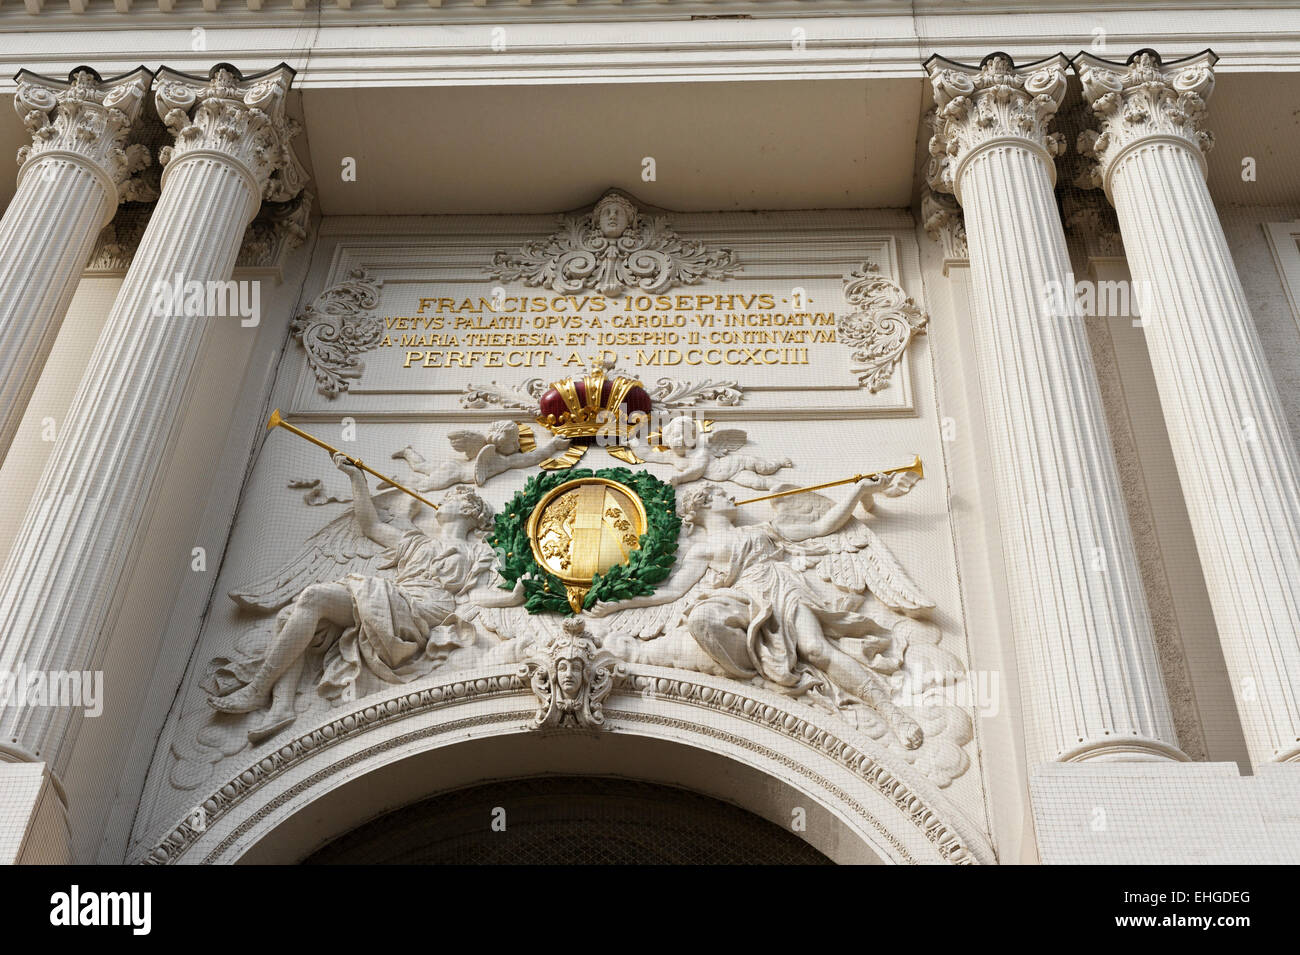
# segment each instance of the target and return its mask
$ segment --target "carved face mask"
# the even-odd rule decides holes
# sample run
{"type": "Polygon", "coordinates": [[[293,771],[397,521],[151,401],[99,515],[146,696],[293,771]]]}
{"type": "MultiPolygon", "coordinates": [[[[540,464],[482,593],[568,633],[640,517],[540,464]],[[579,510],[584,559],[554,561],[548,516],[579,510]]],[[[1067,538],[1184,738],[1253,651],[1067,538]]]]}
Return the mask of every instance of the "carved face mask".
{"type": "Polygon", "coordinates": [[[626,231],[628,224],[628,216],[625,209],[617,203],[609,203],[600,210],[598,215],[600,232],[607,238],[616,238],[620,236],[626,231]]]}
{"type": "Polygon", "coordinates": [[[561,690],[568,699],[576,698],[582,686],[584,664],[580,658],[562,658],[557,662],[556,669],[557,680],[561,690]]]}

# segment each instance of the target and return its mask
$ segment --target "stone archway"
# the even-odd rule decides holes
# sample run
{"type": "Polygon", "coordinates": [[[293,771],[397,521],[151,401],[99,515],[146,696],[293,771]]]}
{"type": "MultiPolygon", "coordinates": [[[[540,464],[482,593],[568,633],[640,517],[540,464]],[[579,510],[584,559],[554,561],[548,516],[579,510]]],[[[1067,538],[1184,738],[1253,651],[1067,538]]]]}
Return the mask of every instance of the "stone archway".
{"type": "Polygon", "coordinates": [[[799,836],[836,863],[975,863],[995,861],[988,839],[949,805],[938,789],[878,744],[818,710],[768,691],[704,675],[652,667],[636,667],[621,679],[606,705],[604,730],[532,730],[536,701],[517,668],[504,665],[363,703],[284,744],[227,781],[202,803],[202,818],[182,820],[142,861],[154,863],[294,863],[381,815],[435,795],[489,781],[551,775],[615,777],[677,787],[730,803],[789,831],[796,816],[805,827],[799,836]]]}

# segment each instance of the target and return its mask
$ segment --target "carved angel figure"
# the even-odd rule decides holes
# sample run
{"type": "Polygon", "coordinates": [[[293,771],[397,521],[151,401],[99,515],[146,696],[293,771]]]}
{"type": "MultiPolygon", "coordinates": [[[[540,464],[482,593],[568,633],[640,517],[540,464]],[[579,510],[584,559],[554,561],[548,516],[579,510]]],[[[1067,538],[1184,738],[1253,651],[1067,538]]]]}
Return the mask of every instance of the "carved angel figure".
{"type": "Polygon", "coordinates": [[[874,709],[908,750],[919,747],[924,737],[919,723],[890,700],[890,685],[877,671],[890,672],[900,665],[888,628],[867,610],[862,595],[869,590],[890,610],[920,614],[932,606],[865,523],[852,516],[859,501],[869,508],[873,493],[895,496],[907,492],[917,475],[905,472],[886,479],[865,480],[842,502],[811,493],[783,500],[771,521],[738,526],[736,503],[717,485],[705,485],[683,493],[678,508],[693,529],[675,572],[654,594],[591,609],[594,616],[612,616],[604,645],[632,662],[688,667],[741,679],[760,677],[795,695],[816,688],[842,691],[874,709]],[[866,662],[847,653],[839,640],[859,641],[866,662]]]}
{"type": "Polygon", "coordinates": [[[492,509],[468,487],[451,489],[433,513],[417,504],[408,528],[400,528],[380,514],[363,475],[344,455],[335,455],[333,463],[351,479],[354,497],[352,508],[310,539],[304,551],[289,566],[231,598],[244,607],[265,612],[281,609],[271,641],[265,652],[244,660],[219,660],[209,704],[223,713],[241,713],[270,708],[265,720],[247,734],[254,744],[280,731],[296,719],[295,700],[309,647],[323,652],[319,689],[325,696],[336,696],[354,686],[363,669],[385,682],[399,684],[413,680],[439,665],[452,650],[474,642],[472,621],[477,608],[522,602],[522,586],[509,594],[492,585],[493,552],[481,536],[492,525],[492,509]],[[373,559],[384,556],[393,576],[354,572],[371,568],[373,559]],[[355,571],[338,577],[339,570],[349,566],[355,571]]]}
{"type": "MultiPolygon", "coordinates": [[[[511,421],[496,421],[483,433],[466,430],[453,431],[447,436],[452,448],[463,456],[464,460],[445,460],[431,463],[409,446],[394,453],[392,458],[404,460],[415,472],[425,476],[414,483],[417,491],[441,490],[457,484],[470,483],[481,486],[493,477],[510,469],[530,467],[563,454],[569,447],[570,441],[547,433],[547,438],[529,450],[523,450],[523,433],[519,425],[511,421]]],[[[531,428],[527,433],[529,446],[533,444],[531,428]]]]}
{"type": "Polygon", "coordinates": [[[749,488],[764,490],[772,486],[768,476],[793,465],[789,458],[775,461],[737,452],[748,442],[746,431],[736,429],[706,431],[691,417],[684,415],[673,419],[662,428],[661,437],[665,451],[653,446],[635,432],[630,443],[637,456],[650,462],[668,465],[675,470],[668,481],[676,487],[702,478],[716,482],[729,481],[749,488]]]}

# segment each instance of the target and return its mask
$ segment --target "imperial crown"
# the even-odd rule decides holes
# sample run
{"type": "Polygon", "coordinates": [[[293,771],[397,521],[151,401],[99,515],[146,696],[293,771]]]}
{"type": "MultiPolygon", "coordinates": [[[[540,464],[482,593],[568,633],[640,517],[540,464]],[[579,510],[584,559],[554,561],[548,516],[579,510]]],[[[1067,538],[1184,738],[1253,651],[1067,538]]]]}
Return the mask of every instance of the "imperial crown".
{"type": "Polygon", "coordinates": [[[589,439],[601,433],[624,438],[634,416],[650,414],[652,407],[652,400],[641,382],[621,376],[607,377],[605,368],[598,365],[593,372],[581,378],[568,378],[554,382],[540,398],[538,423],[558,436],[574,439],[589,439]]]}

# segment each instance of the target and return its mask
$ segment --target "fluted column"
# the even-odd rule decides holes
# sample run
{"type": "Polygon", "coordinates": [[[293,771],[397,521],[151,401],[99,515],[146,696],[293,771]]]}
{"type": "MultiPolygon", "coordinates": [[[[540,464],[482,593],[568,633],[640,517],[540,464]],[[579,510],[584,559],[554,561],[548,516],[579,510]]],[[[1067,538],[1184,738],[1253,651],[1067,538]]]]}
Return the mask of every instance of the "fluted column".
{"type": "Polygon", "coordinates": [[[150,163],[146,147],[126,144],[153,75],[143,68],[106,81],[85,67],[73,71],[66,82],[20,71],[13,105],[32,135],[32,145],[19,149],[18,189],[0,221],[0,461],[6,455],[53,344],[100,230],[112,217],[121,199],[154,199],[152,192],[131,176],[150,163]]]}
{"type": "Polygon", "coordinates": [[[1214,55],[1209,52],[1165,65],[1153,51],[1139,51],[1124,65],[1081,54],[1075,60],[1097,127],[1080,135],[1079,150],[1097,162],[1092,178],[1114,203],[1134,281],[1141,295],[1145,337],[1247,744],[1254,763],[1300,760],[1300,466],[1248,305],[1205,181],[1210,135],[1201,128],[1213,82],[1214,55]]]}
{"type": "MultiPolygon", "coordinates": [[[[141,541],[149,504],[175,438],[207,321],[236,320],[175,313],[161,291],[179,280],[186,284],[229,280],[246,226],[264,198],[288,199],[301,187],[302,175],[288,144],[295,126],[285,115],[284,102],[292,72],[286,65],[247,80],[222,65],[206,80],[162,69],[155,85],[156,110],[175,136],[175,145],[162,150],[162,192],[92,357],[0,579],[0,670],[92,670],[102,656],[117,598],[141,541]]],[[[63,772],[81,710],[32,706],[0,709],[0,739],[63,772]]],[[[106,675],[104,694],[114,693],[111,675],[106,675]]]]}
{"type": "Polygon", "coordinates": [[[963,207],[970,261],[975,349],[990,440],[1030,763],[1100,759],[1182,759],[1162,681],[1130,531],[1053,189],[1060,138],[1047,130],[1066,90],[1065,59],[1059,56],[1017,69],[1006,55],[993,54],[977,68],[933,58],[928,65],[937,103],[928,180],[933,189],[953,193],[963,207]]]}

